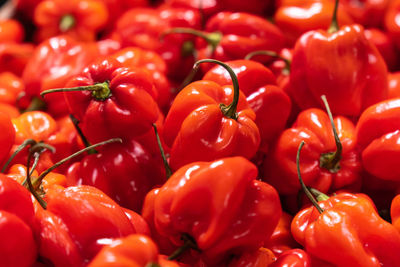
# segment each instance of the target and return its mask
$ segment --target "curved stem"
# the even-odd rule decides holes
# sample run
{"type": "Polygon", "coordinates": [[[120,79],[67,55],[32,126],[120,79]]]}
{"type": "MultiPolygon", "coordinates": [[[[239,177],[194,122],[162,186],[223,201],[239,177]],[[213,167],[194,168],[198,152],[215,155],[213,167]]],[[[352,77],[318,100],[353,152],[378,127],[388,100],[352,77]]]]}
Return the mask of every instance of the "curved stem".
{"type": "Polygon", "coordinates": [[[335,128],[333,117],[328,103],[325,95],[322,95],[321,98],[325,106],[333,131],[334,139],[335,137],[336,150],[335,152],[325,153],[321,155],[320,162],[320,166],[329,170],[330,172],[335,173],[340,170],[340,166],[339,164],[342,157],[342,150],[343,150],[341,142],[338,135],[336,127],[335,128]]]}
{"type": "Polygon", "coordinates": [[[297,171],[298,177],[302,188],[306,195],[318,211],[320,213],[324,212],[323,211],[323,209],[321,208],[316,200],[309,190],[307,186],[305,185],[301,176],[300,167],[300,154],[301,150],[305,143],[306,142],[302,141],[299,146],[296,157],[296,161],[297,171]]]}
{"type": "Polygon", "coordinates": [[[158,132],[157,127],[155,123],[152,124],[152,125],[154,129],[157,141],[158,146],[160,150],[160,152],[162,157],[167,179],[172,175],[172,172],[169,165],[163,148],[161,142],[158,132]]]}
{"type": "Polygon", "coordinates": [[[62,33],[64,33],[71,29],[75,26],[76,21],[74,16],[70,14],[66,15],[64,15],[61,19],[59,24],[59,28],[62,33]]]}
{"type": "MultiPolygon", "coordinates": [[[[86,147],[92,146],[91,145],[89,141],[88,141],[86,137],[83,133],[81,129],[78,124],[79,124],[79,120],[74,116],[71,114],[70,113],[69,117],[73,124],[77,132],[85,146],[86,147]]],[[[99,152],[94,149],[88,151],[88,154],[95,154],[99,152]]]]}
{"type": "Polygon", "coordinates": [[[168,260],[174,260],[176,259],[187,250],[189,249],[193,249],[199,251],[200,251],[194,239],[187,234],[182,234],[181,239],[182,240],[184,241],[184,244],[180,247],[175,250],[168,258],[168,260]]]}
{"type": "Polygon", "coordinates": [[[208,33],[190,28],[189,28],[175,27],[177,28],[172,28],[162,33],[161,37],[161,41],[167,35],[179,33],[182,34],[190,34],[201,38],[205,40],[212,48],[212,52],[213,52],[220,42],[222,38],[222,34],[220,32],[216,32],[208,33]]]}
{"type": "Polygon", "coordinates": [[[41,182],[46,175],[67,161],[79,155],[96,147],[111,143],[115,142],[119,142],[122,143],[122,140],[119,138],[113,138],[90,146],[83,149],[63,159],[56,163],[52,166],[40,174],[36,181],[39,183],[41,182]]]}
{"type": "Polygon", "coordinates": [[[315,199],[319,202],[320,201],[328,200],[329,198],[329,196],[323,193],[316,189],[312,188],[308,188],[312,194],[317,198],[315,199]]]}
{"type": "Polygon", "coordinates": [[[101,101],[106,99],[110,97],[111,95],[111,91],[109,87],[109,84],[106,80],[106,82],[94,84],[94,85],[83,86],[68,88],[60,88],[45,90],[39,94],[43,97],[48,94],[51,93],[61,92],[82,91],[92,91],[92,95],[96,100],[100,100],[101,101]]]}
{"type": "Polygon", "coordinates": [[[32,146],[37,143],[35,140],[31,139],[26,139],[22,144],[18,146],[14,153],[12,154],[4,165],[1,171],[1,173],[4,173],[8,166],[18,153],[24,149],[24,148],[28,146],[32,146]]]}
{"type": "Polygon", "coordinates": [[[291,63],[291,61],[290,60],[285,58],[279,54],[273,51],[265,50],[258,50],[260,51],[255,51],[250,53],[246,55],[244,59],[246,60],[250,60],[253,57],[259,55],[264,55],[276,58],[281,60],[284,61],[285,65],[285,67],[282,71],[286,75],[290,73],[291,63]]]}
{"type": "Polygon", "coordinates": [[[47,207],[47,204],[38,194],[34,188],[31,181],[30,170],[30,163],[32,155],[31,151],[28,155],[27,166],[26,165],[27,171],[27,176],[26,180],[28,185],[28,188],[31,193],[39,203],[42,207],[44,209],[48,208],[47,207]]]}
{"type": "Polygon", "coordinates": [[[332,20],[327,32],[331,34],[336,32],[340,29],[339,28],[337,17],[337,12],[338,8],[339,0],[335,0],[334,12],[333,13],[332,20]]]}
{"type": "Polygon", "coordinates": [[[46,104],[43,100],[38,97],[34,96],[36,97],[33,97],[31,102],[28,107],[24,110],[21,111],[21,113],[30,112],[30,111],[45,110],[46,108],[46,104]]]}

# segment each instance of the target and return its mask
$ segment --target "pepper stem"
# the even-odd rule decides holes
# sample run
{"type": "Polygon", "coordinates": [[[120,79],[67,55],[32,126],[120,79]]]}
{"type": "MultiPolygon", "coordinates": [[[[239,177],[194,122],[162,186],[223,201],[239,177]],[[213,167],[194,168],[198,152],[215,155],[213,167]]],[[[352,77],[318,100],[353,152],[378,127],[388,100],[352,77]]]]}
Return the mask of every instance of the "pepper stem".
{"type": "Polygon", "coordinates": [[[285,66],[282,70],[282,73],[286,75],[289,75],[291,66],[291,62],[289,59],[285,58],[279,54],[273,51],[265,50],[258,50],[260,51],[255,51],[250,53],[246,55],[244,59],[246,60],[250,60],[253,57],[259,55],[264,55],[279,59],[285,62],[285,66]]]}
{"type": "Polygon", "coordinates": [[[301,176],[300,167],[300,153],[305,143],[306,142],[302,141],[299,146],[296,157],[296,160],[297,172],[300,183],[303,190],[306,195],[318,211],[319,213],[323,213],[321,212],[325,211],[321,208],[316,200],[306,185],[305,185],[301,176]]]}
{"type": "Polygon", "coordinates": [[[52,166],[40,174],[40,176],[35,180],[35,184],[38,183],[40,183],[46,175],[64,163],[69,160],[76,157],[77,156],[96,147],[104,145],[111,143],[118,142],[122,143],[122,140],[119,138],[113,138],[90,146],[83,149],[63,159],[56,163],[52,166]]]}
{"type": "Polygon", "coordinates": [[[42,207],[44,209],[48,208],[47,207],[47,203],[43,200],[43,198],[39,196],[39,195],[34,188],[32,184],[31,178],[30,165],[32,154],[36,154],[38,152],[32,151],[30,151],[28,155],[27,164],[26,169],[27,167],[27,175],[26,180],[25,180],[28,185],[28,188],[31,193],[42,207]]]}
{"type": "Polygon", "coordinates": [[[34,96],[36,97],[33,97],[31,102],[28,107],[24,110],[21,110],[21,113],[30,112],[30,111],[45,110],[46,108],[46,104],[43,100],[38,97],[34,96]]]}
{"type": "Polygon", "coordinates": [[[323,193],[318,190],[313,188],[309,188],[310,192],[315,196],[317,201],[319,202],[320,201],[324,201],[329,199],[329,196],[323,193]]]}
{"type": "Polygon", "coordinates": [[[160,151],[163,161],[167,179],[172,175],[172,172],[169,165],[163,148],[161,142],[158,132],[157,127],[155,123],[153,123],[152,126],[153,126],[157,141],[158,146],[160,150],[160,151]]]}
{"type": "Polygon", "coordinates": [[[52,89],[44,91],[40,94],[43,98],[46,94],[60,92],[81,91],[92,91],[92,95],[95,99],[99,101],[103,101],[110,97],[111,95],[111,91],[109,87],[109,83],[110,82],[106,81],[105,82],[92,85],[75,87],[69,88],[60,88],[52,89]]]}
{"type": "MultiPolygon", "coordinates": [[[[69,117],[73,124],[77,132],[85,146],[86,147],[92,146],[91,145],[89,141],[88,141],[86,137],[83,133],[81,129],[78,124],[79,124],[79,120],[74,116],[71,114],[70,113],[69,117]]],[[[88,151],[88,154],[97,154],[98,152],[94,149],[88,151]]]]}
{"type": "Polygon", "coordinates": [[[187,28],[177,27],[176,28],[172,28],[162,33],[161,37],[161,41],[166,35],[174,34],[178,33],[189,34],[199,37],[203,39],[210,45],[212,49],[211,48],[212,53],[213,53],[220,42],[222,38],[222,33],[218,32],[207,33],[202,31],[196,30],[191,28],[187,28]]]}
{"type": "Polygon", "coordinates": [[[67,14],[62,17],[59,24],[59,28],[62,33],[64,33],[66,32],[75,26],[76,21],[74,16],[70,14],[67,14]]]}
{"type": "Polygon", "coordinates": [[[187,250],[189,249],[193,249],[199,251],[199,249],[194,239],[187,234],[183,234],[181,237],[181,240],[184,241],[184,244],[180,247],[175,250],[168,258],[168,260],[175,260],[187,250]]]}
{"type": "Polygon", "coordinates": [[[21,151],[26,147],[28,146],[32,146],[37,143],[35,140],[31,139],[26,139],[22,144],[18,146],[14,153],[12,154],[4,165],[1,171],[1,173],[4,173],[8,166],[15,157],[21,151]]]}
{"type": "Polygon", "coordinates": [[[330,121],[332,127],[335,140],[336,147],[336,151],[334,152],[323,153],[320,158],[320,167],[322,167],[328,170],[332,173],[335,173],[339,171],[340,167],[339,163],[342,157],[342,145],[339,138],[336,127],[335,127],[332,114],[328,103],[325,95],[322,95],[321,98],[325,106],[327,113],[329,117],[330,121]]]}
{"type": "Polygon", "coordinates": [[[332,20],[330,26],[327,31],[329,34],[337,32],[339,29],[339,27],[337,17],[337,12],[338,8],[339,0],[335,0],[335,4],[333,13],[332,20]]]}

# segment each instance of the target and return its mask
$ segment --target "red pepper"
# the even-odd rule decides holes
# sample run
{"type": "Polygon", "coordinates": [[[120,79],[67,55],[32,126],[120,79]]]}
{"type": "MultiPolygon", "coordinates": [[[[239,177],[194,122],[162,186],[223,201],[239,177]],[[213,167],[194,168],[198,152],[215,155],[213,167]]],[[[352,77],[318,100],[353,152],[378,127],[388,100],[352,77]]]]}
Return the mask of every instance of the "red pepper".
{"type": "MultiPolygon", "coordinates": [[[[231,86],[221,86],[216,83],[211,81],[202,80],[190,84],[183,89],[176,97],[166,118],[164,126],[164,138],[167,145],[171,147],[170,156],[171,169],[176,169],[188,163],[199,161],[209,161],[228,156],[242,156],[248,158],[254,157],[260,143],[260,136],[258,128],[254,122],[255,114],[250,108],[244,96],[239,90],[237,81],[234,82],[234,88],[231,86]]],[[[230,68],[226,64],[212,60],[206,60],[196,63],[196,69],[201,62],[214,62],[222,65],[226,68],[230,68]]],[[[236,80],[236,76],[232,70],[228,70],[232,78],[236,80]]]]}
{"type": "Polygon", "coordinates": [[[149,8],[137,8],[129,10],[122,15],[117,22],[114,33],[114,37],[121,42],[124,47],[129,46],[134,46],[157,52],[165,61],[168,67],[167,71],[169,76],[175,79],[183,79],[187,74],[194,63],[193,52],[193,37],[181,35],[173,35],[162,37],[165,32],[173,27],[187,27],[196,29],[200,29],[200,14],[194,10],[182,8],[177,8],[161,7],[157,9],[149,8]]]}
{"type": "Polygon", "coordinates": [[[390,211],[391,218],[393,226],[400,232],[400,195],[397,195],[392,201],[390,211]]]}
{"type": "Polygon", "coordinates": [[[21,75],[26,65],[33,55],[34,47],[32,44],[24,43],[12,43],[6,42],[8,43],[0,43],[0,72],[7,72],[5,71],[11,72],[19,76],[21,75]]]}
{"type": "Polygon", "coordinates": [[[323,192],[332,192],[341,188],[359,188],[361,180],[361,164],[358,153],[356,149],[355,134],[355,127],[351,121],[345,117],[339,116],[334,119],[335,128],[337,129],[338,139],[335,146],[336,137],[334,135],[331,123],[327,114],[321,110],[317,109],[309,109],[300,113],[296,121],[293,126],[282,133],[277,141],[273,150],[268,156],[264,165],[264,179],[269,183],[276,187],[279,192],[286,195],[295,194],[299,191],[300,185],[298,182],[296,166],[296,152],[300,142],[304,140],[306,143],[301,164],[305,183],[323,192]],[[340,139],[341,145],[338,142],[340,139]]]}
{"type": "Polygon", "coordinates": [[[400,98],[400,72],[395,72],[393,73],[389,73],[388,76],[388,99],[395,98],[400,98]]]}
{"type": "Polygon", "coordinates": [[[1,220],[0,225],[0,231],[1,239],[0,248],[1,266],[13,266],[28,267],[33,265],[37,257],[37,247],[32,230],[34,219],[34,210],[29,192],[23,187],[15,181],[0,173],[0,216],[1,220]]]}
{"type": "Polygon", "coordinates": [[[357,124],[356,134],[357,140],[357,144],[362,154],[362,160],[365,170],[375,176],[381,179],[399,181],[400,179],[400,172],[398,169],[397,163],[400,157],[400,147],[399,143],[400,135],[400,124],[398,119],[400,115],[400,99],[398,98],[383,101],[370,107],[363,112],[357,124]]]}
{"type": "Polygon", "coordinates": [[[23,26],[16,20],[12,19],[7,19],[0,21],[0,41],[1,43],[10,42],[14,42],[19,43],[23,41],[25,35],[23,26]]]}
{"type": "Polygon", "coordinates": [[[35,9],[34,16],[34,21],[38,28],[37,33],[36,31],[38,41],[42,41],[60,34],[66,34],[78,40],[87,41],[94,41],[96,38],[96,34],[104,28],[108,19],[108,12],[105,5],[101,1],[87,0],[71,0],[67,1],[61,0],[44,0],[39,3],[35,9]]]}
{"type": "Polygon", "coordinates": [[[397,252],[400,248],[400,234],[392,225],[380,218],[374,205],[370,198],[363,194],[340,193],[324,201],[318,203],[323,210],[321,214],[313,207],[304,209],[297,214],[292,223],[292,234],[297,241],[304,246],[307,253],[316,258],[330,264],[327,266],[396,266],[400,264],[400,256],[397,252]]]}
{"type": "MultiPolygon", "coordinates": [[[[227,61],[226,64],[232,68],[237,77],[240,88],[247,98],[250,108],[255,112],[256,116],[255,122],[259,128],[261,140],[261,149],[267,151],[269,146],[284,129],[291,109],[291,103],[290,99],[284,91],[276,86],[275,78],[271,71],[260,63],[248,60],[227,61]]],[[[231,85],[232,81],[228,72],[221,66],[216,66],[209,71],[204,75],[203,80],[213,81],[222,86],[227,85],[231,85]]]]}
{"type": "Polygon", "coordinates": [[[270,250],[263,247],[254,252],[250,252],[244,253],[238,258],[233,260],[229,263],[228,267],[245,267],[249,266],[256,267],[263,267],[268,266],[276,260],[274,253],[270,250]]]}
{"type": "MultiPolygon", "coordinates": [[[[309,267],[314,266],[308,254],[303,250],[299,249],[294,249],[286,251],[284,253],[279,256],[275,262],[270,265],[267,266],[271,267],[280,267],[284,266],[297,267],[309,267]]],[[[318,266],[322,267],[321,265],[314,265],[318,266]]]]}
{"type": "Polygon", "coordinates": [[[351,0],[342,0],[341,3],[349,15],[353,18],[355,22],[361,24],[366,27],[378,27],[382,26],[385,13],[389,5],[394,0],[364,0],[358,3],[351,0]]]}
{"type": "MultiPolygon", "coordinates": [[[[303,34],[309,31],[328,28],[330,24],[334,7],[333,1],[304,0],[302,1],[285,1],[288,3],[283,3],[276,11],[274,15],[275,22],[284,34],[290,44],[294,45],[298,38],[303,34]]],[[[349,15],[340,4],[337,15],[340,26],[351,24],[353,21],[349,15]]]]}
{"type": "Polygon", "coordinates": [[[71,165],[67,173],[69,185],[78,185],[82,184],[94,186],[98,188],[122,206],[139,212],[142,208],[143,201],[147,193],[155,186],[163,183],[165,175],[162,164],[159,158],[154,158],[141,144],[133,140],[120,144],[111,144],[106,146],[98,153],[85,156],[82,160],[71,165]]]}
{"type": "MultiPolygon", "coordinates": [[[[193,9],[198,11],[201,12],[204,17],[203,19],[206,19],[213,15],[221,10],[224,5],[222,1],[208,0],[201,1],[195,0],[164,0],[165,4],[172,7],[176,8],[180,8],[193,9]]],[[[224,7],[227,8],[227,6],[224,7]]]]}
{"type": "Polygon", "coordinates": [[[4,163],[14,143],[16,133],[10,117],[8,114],[3,112],[3,110],[0,110],[0,148],[1,146],[0,153],[0,164],[4,163]]]}
{"type": "Polygon", "coordinates": [[[279,198],[274,188],[267,184],[257,180],[257,167],[242,157],[234,157],[220,159],[213,162],[198,162],[186,165],[175,172],[161,188],[151,191],[146,197],[142,215],[161,236],[166,237],[177,246],[184,244],[181,238],[186,237],[186,245],[195,243],[200,252],[201,258],[209,264],[216,264],[233,255],[239,255],[247,251],[256,250],[262,246],[263,241],[271,235],[278,222],[281,212],[279,198]]]}
{"type": "Polygon", "coordinates": [[[167,68],[166,62],[156,53],[152,51],[143,49],[136,47],[128,47],[118,51],[110,56],[120,62],[122,66],[130,68],[130,67],[146,69],[150,74],[157,91],[157,102],[159,106],[162,110],[168,110],[173,98],[171,87],[170,83],[166,76],[167,68]]]}
{"type": "Polygon", "coordinates": [[[80,123],[83,132],[90,142],[97,142],[106,140],[113,137],[119,137],[128,138],[144,134],[151,129],[153,123],[157,120],[159,111],[157,104],[154,99],[157,97],[157,93],[150,77],[148,73],[138,68],[123,68],[117,60],[109,59],[97,64],[93,64],[84,70],[84,72],[68,82],[65,88],[50,90],[41,94],[65,92],[65,97],[72,115],[77,118],[80,123]]]}
{"type": "Polygon", "coordinates": [[[17,104],[18,99],[20,95],[24,90],[25,86],[21,78],[10,72],[2,72],[0,75],[0,101],[1,103],[5,103],[16,106],[17,104]]]}
{"type": "Polygon", "coordinates": [[[89,264],[88,267],[124,266],[143,266],[166,267],[178,267],[178,264],[170,261],[164,261],[163,265],[159,260],[158,250],[156,244],[147,236],[135,234],[136,235],[130,235],[124,238],[110,240],[109,244],[103,248],[89,264]]]}
{"type": "Polygon", "coordinates": [[[387,98],[387,66],[374,45],[366,39],[363,27],[359,25],[342,26],[339,30],[335,14],[329,32],[320,30],[307,32],[296,42],[291,66],[289,94],[299,106],[302,109],[313,107],[319,107],[323,104],[319,96],[326,95],[331,107],[333,114],[354,116],[358,116],[365,109],[369,106],[387,98]]]}
{"type": "Polygon", "coordinates": [[[384,24],[385,28],[388,33],[393,39],[398,48],[400,48],[400,23],[399,23],[397,18],[400,12],[400,1],[398,0],[392,0],[389,5],[386,12],[384,18],[384,24]]]}

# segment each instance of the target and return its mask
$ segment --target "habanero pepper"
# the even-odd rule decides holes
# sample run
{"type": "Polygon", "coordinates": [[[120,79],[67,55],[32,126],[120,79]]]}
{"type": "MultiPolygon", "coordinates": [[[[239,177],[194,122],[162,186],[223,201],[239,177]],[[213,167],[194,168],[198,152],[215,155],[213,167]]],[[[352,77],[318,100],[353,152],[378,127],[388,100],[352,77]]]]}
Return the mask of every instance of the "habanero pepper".
{"type": "Polygon", "coordinates": [[[1,43],[8,42],[13,42],[18,43],[22,42],[25,36],[24,28],[23,27],[17,20],[11,19],[0,20],[0,41],[1,43]]]}
{"type": "Polygon", "coordinates": [[[71,0],[67,1],[61,0],[44,0],[37,5],[34,12],[34,21],[38,29],[36,32],[36,39],[40,42],[49,38],[62,34],[67,35],[77,40],[86,41],[94,41],[96,38],[96,34],[104,28],[108,19],[108,11],[105,6],[101,1],[87,0],[71,0]]]}
{"type": "MultiPolygon", "coordinates": [[[[270,265],[267,266],[270,267],[280,267],[284,266],[297,267],[309,267],[313,266],[312,261],[309,256],[304,250],[300,249],[291,249],[293,250],[288,250],[284,252],[270,265]]],[[[320,265],[315,265],[318,266],[323,267],[320,265]]]]}
{"type": "Polygon", "coordinates": [[[0,102],[16,106],[18,101],[18,99],[21,93],[24,92],[25,86],[21,78],[10,72],[3,72],[1,73],[0,74],[0,102]]]}
{"type": "MultiPolygon", "coordinates": [[[[287,94],[281,89],[276,86],[276,79],[270,70],[257,62],[249,60],[234,60],[225,62],[234,72],[237,77],[240,89],[246,96],[247,101],[251,109],[255,112],[256,116],[255,122],[259,129],[261,140],[261,149],[265,152],[274,140],[284,129],[291,110],[291,101],[287,94]]],[[[204,75],[203,80],[213,81],[222,86],[227,85],[232,85],[232,80],[228,72],[221,66],[216,66],[210,70],[204,75]]]]}
{"type": "Polygon", "coordinates": [[[177,263],[165,260],[163,261],[159,261],[158,249],[156,245],[148,236],[135,234],[127,236],[128,237],[111,240],[109,245],[103,247],[93,260],[89,263],[88,267],[125,266],[134,266],[171,267],[180,267],[177,263]]]}
{"type": "Polygon", "coordinates": [[[174,79],[180,80],[184,78],[190,70],[194,62],[193,51],[193,43],[195,38],[187,35],[174,35],[162,36],[166,31],[174,27],[187,27],[195,29],[200,29],[201,25],[200,12],[191,9],[181,8],[174,8],[163,6],[156,9],[152,8],[135,8],[127,11],[117,20],[113,36],[114,38],[120,41],[123,47],[130,46],[140,47],[140,48],[157,52],[165,61],[168,67],[167,72],[168,76],[174,79]]]}
{"type": "Polygon", "coordinates": [[[362,161],[365,170],[378,178],[386,180],[400,181],[400,172],[397,164],[400,157],[400,147],[399,143],[400,135],[400,125],[399,121],[400,111],[400,98],[395,98],[393,99],[386,100],[371,106],[362,113],[358,121],[356,129],[357,147],[361,151],[362,161]]]}
{"type": "Polygon", "coordinates": [[[397,230],[398,231],[400,232],[400,195],[396,195],[393,199],[391,204],[390,211],[391,218],[392,224],[397,230]]]}
{"type": "Polygon", "coordinates": [[[1,146],[0,153],[0,164],[4,164],[5,161],[15,141],[16,136],[16,132],[12,123],[10,116],[6,113],[4,113],[1,109],[0,112],[0,148],[1,146]]]}
{"type": "Polygon", "coordinates": [[[273,185],[281,194],[288,195],[296,194],[300,189],[300,185],[298,182],[296,166],[296,152],[300,142],[304,140],[306,143],[301,164],[305,183],[325,193],[334,191],[343,188],[359,188],[361,185],[361,162],[360,157],[356,149],[355,131],[355,127],[351,121],[345,117],[339,116],[332,118],[328,109],[328,114],[319,109],[308,109],[301,112],[292,127],[282,132],[270,154],[268,154],[263,166],[265,181],[273,185]]]}
{"type": "Polygon", "coordinates": [[[400,98],[400,72],[395,72],[393,73],[389,73],[388,76],[388,99],[396,98],[400,98]]]}
{"type": "Polygon", "coordinates": [[[208,161],[215,160],[222,157],[235,156],[242,156],[248,158],[253,157],[257,151],[260,143],[260,136],[258,128],[254,121],[255,117],[255,113],[249,106],[242,92],[240,92],[236,76],[231,68],[224,63],[213,60],[200,60],[195,65],[195,71],[202,62],[212,63],[216,63],[225,67],[229,72],[233,81],[234,86],[221,86],[214,82],[203,80],[191,83],[187,86],[177,95],[165,120],[163,136],[166,143],[171,149],[170,154],[170,164],[172,169],[177,169],[185,164],[197,161],[208,161]]]}
{"type": "Polygon", "coordinates": [[[289,94],[301,109],[322,106],[320,95],[326,95],[332,109],[332,113],[338,115],[359,116],[361,112],[369,106],[387,98],[387,66],[376,48],[365,36],[363,26],[355,24],[339,28],[336,17],[336,7],[329,31],[311,31],[304,34],[297,40],[294,50],[290,76],[289,94]]]}
{"type": "Polygon", "coordinates": [[[54,89],[42,92],[42,95],[49,93],[57,93],[64,92],[65,96],[70,112],[81,124],[80,126],[84,134],[90,142],[97,142],[106,140],[114,137],[129,138],[143,134],[150,130],[153,123],[157,120],[159,111],[158,106],[155,100],[157,97],[157,92],[150,76],[147,72],[138,68],[128,68],[122,67],[118,61],[111,58],[98,63],[93,64],[88,67],[79,75],[75,77],[66,84],[66,88],[54,89]]]}
{"type": "Polygon", "coordinates": [[[186,237],[186,245],[189,240],[199,251],[201,259],[210,264],[218,264],[233,255],[240,255],[245,252],[257,250],[272,233],[278,222],[281,212],[279,197],[275,189],[266,183],[256,180],[258,168],[243,157],[230,157],[211,162],[198,162],[186,165],[175,172],[161,188],[151,191],[146,197],[142,214],[151,227],[160,235],[170,240],[176,247],[183,244],[182,238],[186,237]]]}
{"type": "Polygon", "coordinates": [[[20,76],[33,55],[34,51],[34,46],[29,43],[13,43],[7,42],[5,43],[0,43],[0,72],[7,72],[5,71],[11,72],[18,76],[20,76]]]}

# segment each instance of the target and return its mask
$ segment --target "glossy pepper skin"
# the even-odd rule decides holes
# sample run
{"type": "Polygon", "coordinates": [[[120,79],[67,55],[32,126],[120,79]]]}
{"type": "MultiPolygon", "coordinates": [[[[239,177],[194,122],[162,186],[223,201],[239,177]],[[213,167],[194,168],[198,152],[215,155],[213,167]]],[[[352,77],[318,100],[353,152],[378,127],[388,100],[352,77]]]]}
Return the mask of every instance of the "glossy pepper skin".
{"type": "Polygon", "coordinates": [[[296,121],[291,128],[285,130],[278,139],[272,151],[268,156],[264,165],[264,176],[266,181],[274,186],[282,194],[288,195],[297,193],[300,189],[296,167],[296,155],[299,144],[304,140],[306,144],[302,153],[302,160],[300,164],[304,181],[307,185],[317,189],[322,192],[329,192],[344,188],[352,187],[357,188],[360,186],[361,178],[361,161],[358,153],[356,149],[355,132],[355,127],[351,121],[345,117],[339,116],[334,118],[334,122],[338,135],[343,147],[342,157],[339,163],[340,167],[338,170],[334,170],[335,167],[329,166],[330,159],[324,159],[324,154],[336,151],[336,146],[331,124],[328,116],[324,111],[317,109],[308,109],[300,113],[296,121]]]}
{"type": "MultiPolygon", "coordinates": [[[[300,249],[291,249],[293,250],[288,250],[286,251],[282,254],[270,265],[267,266],[272,267],[279,267],[283,266],[298,267],[310,267],[315,265],[312,265],[312,261],[309,256],[304,250],[300,249]]],[[[318,265],[316,266],[320,266],[322,265],[318,265]]]]}
{"type": "Polygon", "coordinates": [[[46,0],[40,2],[35,9],[34,16],[34,21],[37,27],[38,26],[37,36],[38,42],[62,34],[68,35],[77,40],[88,41],[94,41],[98,32],[105,27],[108,17],[108,11],[105,6],[101,1],[87,0],[72,0],[68,1],[58,0],[46,0]]]}
{"type": "MultiPolygon", "coordinates": [[[[299,37],[308,31],[328,28],[331,22],[332,17],[332,13],[334,9],[334,1],[325,0],[321,1],[315,0],[308,0],[306,1],[292,1],[282,5],[277,9],[274,15],[275,22],[284,34],[287,39],[289,44],[294,45],[299,37]]],[[[347,25],[353,23],[353,21],[349,15],[340,4],[337,14],[340,25],[347,25]]]]}
{"type": "Polygon", "coordinates": [[[381,179],[399,181],[400,179],[400,174],[397,165],[400,155],[400,148],[398,142],[400,135],[400,125],[398,119],[400,115],[400,98],[394,98],[379,103],[368,108],[362,113],[358,122],[356,132],[357,140],[357,144],[362,154],[362,159],[363,165],[367,172],[381,179]]]}
{"type": "Polygon", "coordinates": [[[36,228],[37,238],[39,242],[39,253],[42,257],[47,259],[56,266],[85,266],[100,250],[103,246],[103,240],[124,237],[136,233],[135,228],[123,209],[116,203],[99,190],[93,187],[87,186],[73,186],[68,188],[56,187],[50,188],[46,193],[44,199],[47,203],[47,209],[45,210],[39,206],[36,207],[36,228]]]}
{"type": "Polygon", "coordinates": [[[65,92],[65,96],[70,112],[81,122],[80,126],[83,132],[90,142],[97,142],[116,137],[128,138],[143,134],[151,129],[153,123],[157,120],[158,114],[158,107],[155,101],[157,93],[150,77],[148,73],[138,68],[125,68],[116,60],[108,59],[96,64],[90,65],[84,72],[68,82],[66,88],[86,86],[97,86],[96,90],[90,91],[86,90],[78,91],[65,92]]]}
{"type": "Polygon", "coordinates": [[[301,109],[322,106],[321,95],[325,94],[330,105],[333,114],[340,115],[357,116],[369,106],[387,98],[387,68],[385,63],[375,46],[366,39],[363,27],[359,25],[342,26],[337,32],[329,33],[321,30],[308,32],[301,36],[295,45],[291,67],[289,94],[301,109]]]}
{"type": "MultiPolygon", "coordinates": [[[[245,95],[250,108],[255,112],[256,116],[255,122],[260,131],[261,143],[261,150],[266,151],[274,140],[284,129],[291,110],[291,101],[288,95],[281,89],[276,86],[276,79],[272,72],[261,64],[257,62],[249,60],[236,60],[224,62],[232,68],[238,78],[239,86],[245,95]]],[[[231,78],[228,72],[221,66],[215,66],[204,75],[203,80],[213,81],[222,86],[232,84],[231,78]]]]}
{"type": "Polygon", "coordinates": [[[400,98],[400,72],[395,72],[393,73],[389,73],[388,76],[388,99],[395,98],[400,98]]]}
{"type": "Polygon", "coordinates": [[[221,86],[216,83],[211,81],[201,80],[188,85],[177,95],[165,120],[163,136],[166,143],[171,148],[170,155],[170,165],[172,169],[177,169],[185,164],[197,161],[209,161],[228,156],[242,156],[248,158],[254,156],[260,143],[260,135],[257,125],[254,123],[255,115],[254,111],[250,108],[243,94],[240,92],[237,109],[237,120],[225,115],[221,109],[220,104],[229,105],[232,101],[234,93],[232,86],[221,86]]]}
{"type": "Polygon", "coordinates": [[[167,238],[177,246],[182,245],[181,234],[186,234],[192,237],[201,251],[201,258],[209,264],[216,264],[224,260],[231,255],[239,254],[260,248],[264,240],[271,235],[278,222],[281,212],[279,197],[274,188],[267,184],[257,180],[257,167],[244,158],[240,157],[222,158],[213,162],[198,162],[186,165],[175,172],[161,188],[152,191],[147,195],[142,213],[144,218],[152,225],[159,234],[167,238]],[[226,183],[231,184],[227,188],[226,183]]]}
{"type": "Polygon", "coordinates": [[[9,115],[1,110],[0,111],[0,148],[1,146],[0,153],[0,163],[4,163],[6,161],[13,144],[14,144],[15,139],[16,135],[15,130],[10,117],[9,115]]]}
{"type": "Polygon", "coordinates": [[[400,12],[400,1],[398,0],[394,0],[393,2],[392,0],[388,7],[384,17],[384,25],[386,30],[391,37],[392,37],[398,48],[400,47],[400,24],[396,18],[400,12]]]}
{"type": "Polygon", "coordinates": [[[400,232],[400,195],[398,195],[392,200],[391,204],[390,213],[393,226],[400,232]]]}
{"type": "Polygon", "coordinates": [[[69,185],[77,185],[81,184],[90,185],[98,188],[114,200],[120,205],[138,212],[142,209],[142,204],[147,193],[155,186],[162,184],[165,176],[161,159],[155,158],[139,143],[133,140],[129,140],[121,144],[110,144],[102,148],[99,153],[85,156],[82,160],[71,165],[67,173],[69,185]]]}
{"type": "Polygon", "coordinates": [[[234,259],[229,263],[228,267],[245,267],[249,266],[256,267],[263,267],[268,266],[276,260],[274,253],[270,250],[263,247],[254,252],[250,252],[244,253],[238,258],[234,259]]]}
{"type": "Polygon", "coordinates": [[[331,197],[327,200],[318,202],[323,211],[321,214],[313,207],[306,208],[299,212],[295,217],[292,223],[292,233],[295,239],[305,247],[305,251],[311,256],[334,266],[396,266],[400,264],[400,256],[397,252],[400,248],[400,233],[389,223],[383,220],[378,214],[375,206],[371,200],[367,195],[361,194],[340,193],[335,196],[331,197]]]}
{"type": "Polygon", "coordinates": [[[364,0],[358,3],[354,1],[350,0],[342,0],[340,2],[349,15],[353,18],[354,22],[364,25],[366,27],[381,27],[383,23],[385,13],[389,5],[393,1],[389,0],[364,0]]]}
{"type": "Polygon", "coordinates": [[[2,260],[0,266],[14,266],[27,267],[32,266],[36,259],[38,249],[34,237],[32,228],[34,220],[34,210],[29,192],[23,187],[15,181],[0,173],[0,233],[3,241],[0,244],[0,256],[2,260]]]}
{"type": "Polygon", "coordinates": [[[201,25],[200,12],[191,9],[181,8],[173,8],[165,6],[156,9],[152,8],[135,8],[127,11],[117,20],[115,29],[113,33],[115,38],[120,41],[123,47],[130,46],[135,46],[140,48],[157,52],[165,61],[168,67],[167,72],[168,76],[174,79],[182,80],[189,72],[194,63],[193,50],[192,48],[195,37],[184,35],[168,35],[160,40],[163,34],[168,30],[174,27],[186,27],[196,29],[200,29],[201,25]],[[189,49],[183,48],[184,44],[189,45],[189,49]]]}
{"type": "Polygon", "coordinates": [[[21,78],[14,74],[10,72],[2,72],[0,75],[0,102],[16,106],[17,105],[17,101],[20,95],[24,90],[25,86],[21,78]]]}
{"type": "Polygon", "coordinates": [[[149,264],[159,264],[156,266],[165,267],[178,267],[179,265],[171,261],[169,261],[168,265],[160,264],[158,260],[158,249],[156,245],[148,236],[135,234],[123,238],[112,240],[109,245],[102,248],[102,249],[90,263],[87,267],[104,267],[108,266],[123,267],[128,267],[153,266],[149,264]]]}

